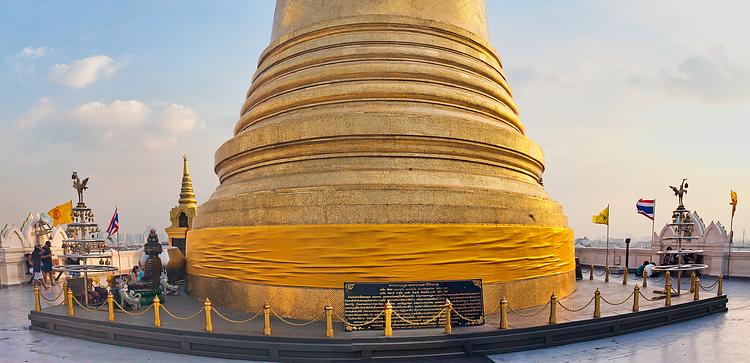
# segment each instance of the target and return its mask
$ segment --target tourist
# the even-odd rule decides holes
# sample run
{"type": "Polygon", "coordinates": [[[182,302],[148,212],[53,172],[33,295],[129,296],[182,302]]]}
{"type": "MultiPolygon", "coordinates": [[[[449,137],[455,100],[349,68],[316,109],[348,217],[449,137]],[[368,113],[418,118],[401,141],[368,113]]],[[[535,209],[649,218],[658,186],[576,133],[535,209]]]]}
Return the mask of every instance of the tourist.
{"type": "Polygon", "coordinates": [[[671,245],[666,248],[667,253],[664,254],[662,261],[662,265],[676,265],[677,263],[677,256],[676,254],[668,253],[672,251],[671,245]]]}
{"type": "Polygon", "coordinates": [[[34,286],[43,286],[45,290],[47,290],[42,271],[42,256],[44,252],[41,246],[35,245],[33,252],[31,254],[31,258],[33,273],[33,280],[34,286]]]}
{"type": "Polygon", "coordinates": [[[42,259],[42,270],[45,280],[49,277],[50,286],[55,286],[53,273],[52,269],[53,265],[53,260],[52,258],[53,254],[51,250],[51,241],[47,240],[43,248],[43,253],[41,257],[42,259]]]}
{"type": "Polygon", "coordinates": [[[29,253],[24,253],[25,267],[26,274],[30,276],[30,278],[27,284],[32,284],[33,282],[33,265],[31,259],[31,254],[29,253]]]}
{"type": "Polygon", "coordinates": [[[134,265],[131,271],[130,277],[130,281],[131,283],[135,283],[140,281],[143,275],[143,273],[138,265],[134,265]]]}
{"type": "Polygon", "coordinates": [[[650,277],[655,274],[654,269],[657,266],[652,262],[651,262],[646,266],[645,265],[644,270],[647,274],[647,277],[650,277]]]}
{"type": "Polygon", "coordinates": [[[640,277],[643,276],[643,272],[645,268],[645,267],[649,265],[649,261],[647,260],[645,261],[644,261],[642,265],[640,265],[637,269],[636,276],[640,277]]]}

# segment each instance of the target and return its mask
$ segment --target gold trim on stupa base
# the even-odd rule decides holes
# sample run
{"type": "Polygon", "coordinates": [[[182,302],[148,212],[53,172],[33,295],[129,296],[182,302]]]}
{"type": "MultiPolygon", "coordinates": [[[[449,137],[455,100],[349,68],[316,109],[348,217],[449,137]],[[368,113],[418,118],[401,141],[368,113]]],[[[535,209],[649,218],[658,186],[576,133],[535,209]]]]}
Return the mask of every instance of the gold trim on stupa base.
{"type": "MultiPolygon", "coordinates": [[[[484,0],[399,0],[377,1],[345,0],[277,0],[271,43],[261,56],[232,138],[216,151],[215,170],[221,184],[201,208],[187,237],[188,272],[195,280],[188,284],[190,294],[245,310],[254,310],[262,297],[278,293],[290,300],[277,299],[278,313],[296,317],[294,304],[306,304],[316,296],[336,298],[345,281],[406,281],[482,279],[486,286],[502,285],[509,295],[514,307],[539,303],[525,294],[547,299],[552,288],[560,299],[573,290],[573,236],[561,207],[542,187],[543,150],[527,137],[497,51],[489,44],[484,0]],[[223,299],[229,294],[243,300],[223,299]],[[227,291],[231,285],[241,291],[227,291]]],[[[489,312],[500,298],[487,287],[485,293],[489,312]]]]}

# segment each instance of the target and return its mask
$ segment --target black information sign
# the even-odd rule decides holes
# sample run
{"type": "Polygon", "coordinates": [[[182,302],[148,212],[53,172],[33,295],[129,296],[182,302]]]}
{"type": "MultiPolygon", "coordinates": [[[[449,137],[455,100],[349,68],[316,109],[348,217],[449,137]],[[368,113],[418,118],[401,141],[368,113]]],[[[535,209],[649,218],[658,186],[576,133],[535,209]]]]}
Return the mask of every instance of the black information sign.
{"type": "MultiPolygon", "coordinates": [[[[451,315],[451,324],[455,326],[480,325],[484,323],[483,308],[482,281],[478,280],[438,281],[371,283],[348,282],[344,284],[344,312],[346,321],[354,325],[363,324],[371,320],[382,312],[387,300],[393,307],[392,328],[426,328],[443,326],[445,322],[445,313],[428,324],[420,324],[428,321],[444,308],[446,299],[450,300],[454,310],[451,315]],[[473,321],[460,318],[456,312],[464,317],[473,321]]],[[[363,327],[352,327],[356,330],[366,329],[375,330],[382,330],[384,326],[384,314],[371,324],[363,327]]]]}

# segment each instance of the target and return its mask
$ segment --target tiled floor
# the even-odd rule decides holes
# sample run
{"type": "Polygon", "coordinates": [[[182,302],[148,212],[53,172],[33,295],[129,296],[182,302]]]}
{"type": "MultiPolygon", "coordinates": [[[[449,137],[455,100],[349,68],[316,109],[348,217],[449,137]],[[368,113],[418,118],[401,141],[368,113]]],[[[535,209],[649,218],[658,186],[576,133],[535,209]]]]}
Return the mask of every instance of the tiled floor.
{"type": "MultiPolygon", "coordinates": [[[[750,361],[750,348],[743,346],[742,341],[750,324],[744,320],[750,319],[750,280],[727,280],[724,291],[729,295],[729,312],[641,333],[547,349],[488,357],[497,362],[538,362],[642,361],[657,362],[677,359],[688,362],[721,361],[750,361]]],[[[33,306],[33,294],[29,286],[18,286],[0,290],[0,347],[3,353],[1,359],[16,362],[50,362],[65,361],[94,362],[109,361],[118,362],[132,361],[135,356],[138,360],[168,362],[219,362],[224,360],[203,358],[117,347],[29,331],[27,316],[28,309],[33,306]]],[[[622,286],[620,277],[605,285],[598,276],[594,283],[584,279],[578,285],[576,294],[561,301],[565,305],[574,308],[582,306],[589,301],[595,289],[599,288],[605,298],[612,302],[620,302],[632,292],[633,281],[627,286],[622,286]]],[[[259,334],[261,320],[241,326],[227,324],[215,318],[215,330],[244,334],[259,334]]],[[[531,319],[521,318],[511,313],[509,317],[511,327],[547,324],[548,310],[531,319]]],[[[558,308],[558,322],[588,318],[593,311],[593,304],[581,312],[574,314],[558,308]]],[[[184,315],[200,306],[198,302],[192,301],[180,308],[175,305],[177,299],[170,297],[165,305],[177,314],[184,315]]],[[[602,302],[602,316],[620,312],[628,312],[632,307],[632,300],[614,307],[602,302]]],[[[292,336],[301,334],[301,330],[285,326],[276,321],[274,325],[274,335],[292,336]]],[[[175,321],[162,315],[162,324],[166,327],[193,329],[192,324],[175,321]]],[[[663,301],[649,302],[641,299],[641,309],[663,305],[663,301]]],[[[496,329],[497,317],[488,317],[488,323],[481,329],[496,329]]],[[[133,321],[142,324],[150,324],[152,314],[147,314],[133,321]]],[[[654,296],[654,286],[664,284],[652,282],[648,289],[642,290],[646,296],[654,296]]],[[[106,318],[106,313],[89,313],[78,310],[79,316],[90,316],[106,318]]],[[[435,330],[425,329],[408,334],[434,334],[435,330]]],[[[692,299],[692,295],[675,298],[674,303],[692,299]]],[[[378,336],[380,332],[361,332],[356,334],[378,336]]],[[[308,328],[315,333],[323,328],[313,325],[308,328]]],[[[337,331],[337,337],[347,337],[348,333],[337,331]]],[[[707,278],[703,285],[710,285],[714,281],[707,278]]],[[[54,290],[46,293],[46,297],[56,295],[54,290]]],[[[540,310],[532,308],[521,313],[540,310]]],[[[126,318],[119,312],[117,319],[126,318]]],[[[188,297],[180,297],[182,301],[189,301],[188,297]]],[[[406,331],[395,331],[401,335],[406,331]]]]}

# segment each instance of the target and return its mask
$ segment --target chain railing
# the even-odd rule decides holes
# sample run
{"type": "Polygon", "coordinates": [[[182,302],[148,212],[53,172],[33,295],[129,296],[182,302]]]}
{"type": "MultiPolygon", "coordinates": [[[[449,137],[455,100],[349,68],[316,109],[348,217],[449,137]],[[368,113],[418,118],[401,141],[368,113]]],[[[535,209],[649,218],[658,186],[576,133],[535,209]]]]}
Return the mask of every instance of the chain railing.
{"type": "MultiPolygon", "coordinates": [[[[384,326],[384,335],[392,336],[393,318],[413,327],[427,326],[439,322],[437,325],[444,325],[446,335],[451,333],[451,313],[456,313],[455,317],[471,324],[482,324],[486,322],[484,315],[476,319],[468,317],[455,309],[448,299],[442,308],[424,320],[417,321],[404,316],[403,312],[394,309],[389,302],[371,318],[359,323],[354,323],[341,316],[329,305],[323,311],[312,319],[298,322],[293,321],[271,309],[270,304],[265,304],[262,310],[244,319],[232,319],[213,307],[209,299],[205,300],[203,307],[188,316],[176,315],[160,302],[158,296],[154,297],[153,303],[141,311],[133,312],[127,310],[108,292],[106,303],[94,308],[82,303],[72,293],[70,289],[61,291],[57,296],[51,299],[41,294],[38,287],[34,287],[35,309],[40,312],[40,301],[44,301],[51,306],[60,306],[67,303],[69,317],[75,317],[75,305],[86,311],[93,312],[109,310],[108,321],[115,321],[114,311],[116,307],[119,311],[131,316],[141,316],[153,310],[155,327],[161,327],[160,311],[162,310],[173,319],[181,321],[193,320],[205,312],[205,329],[208,333],[213,331],[211,315],[215,314],[228,323],[237,324],[249,323],[264,314],[263,331],[264,335],[271,335],[271,316],[285,324],[296,327],[305,327],[317,322],[325,322],[327,338],[333,336],[332,324],[335,318],[344,324],[347,330],[364,328],[380,321],[384,326]],[[62,297],[62,302],[53,303],[62,297]]],[[[571,313],[577,313],[587,309],[594,303],[594,318],[601,318],[601,301],[612,306],[622,305],[633,299],[633,312],[639,311],[639,298],[652,302],[665,298],[665,306],[671,306],[671,298],[680,295],[674,292],[668,272],[665,275],[664,296],[647,297],[636,283],[632,292],[620,301],[611,301],[605,298],[598,289],[586,303],[579,307],[572,307],[563,302],[553,293],[548,302],[539,308],[519,309],[528,311],[522,312],[510,306],[504,296],[500,302],[499,329],[508,329],[507,311],[526,319],[536,317],[549,309],[549,324],[556,324],[556,311],[558,306],[571,313]]],[[[699,300],[699,290],[712,291],[715,287],[719,296],[723,295],[723,276],[710,285],[703,285],[697,277],[691,277],[693,300],[699,300]]]]}
{"type": "Polygon", "coordinates": [[[286,324],[297,327],[301,327],[309,325],[318,321],[320,321],[321,317],[325,316],[325,312],[324,312],[317,316],[313,319],[302,323],[298,323],[292,322],[286,319],[279,315],[273,310],[271,310],[271,313],[278,319],[286,324]]]}
{"type": "Polygon", "coordinates": [[[514,314],[520,317],[526,318],[530,318],[538,315],[542,312],[546,310],[546,309],[550,304],[549,300],[543,307],[534,313],[530,314],[527,314],[521,313],[514,309],[509,305],[508,304],[508,309],[514,314]]]}
{"type": "MultiPolygon", "coordinates": [[[[52,307],[56,307],[66,304],[65,299],[60,299],[63,296],[65,289],[61,289],[60,293],[55,297],[50,299],[45,296],[39,290],[38,292],[38,287],[35,287],[35,293],[40,299],[40,300],[45,302],[48,306],[52,307]],[[59,298],[61,302],[56,303],[54,302],[58,300],[59,298]]],[[[37,305],[40,311],[41,307],[40,304],[37,305]]]]}
{"type": "Polygon", "coordinates": [[[214,307],[213,312],[217,314],[217,316],[230,323],[233,323],[240,324],[249,322],[253,320],[259,316],[263,313],[263,310],[261,310],[254,315],[246,319],[232,319],[227,317],[214,307]]]}
{"type": "Polygon", "coordinates": [[[92,309],[93,308],[88,307],[83,304],[74,296],[73,295],[73,299],[76,304],[77,305],[87,311],[94,312],[96,312],[103,311],[102,307],[106,307],[106,304],[103,304],[97,307],[92,309]]]}
{"type": "Polygon", "coordinates": [[[435,314],[429,319],[425,321],[417,322],[407,319],[400,315],[397,311],[393,310],[393,314],[400,320],[411,326],[421,326],[430,324],[439,319],[441,315],[443,315],[445,311],[445,307],[435,314]]]}
{"type": "Polygon", "coordinates": [[[466,317],[456,310],[454,309],[452,309],[453,313],[454,311],[458,317],[463,320],[473,324],[480,324],[484,322],[484,320],[483,318],[477,319],[473,319],[466,317]]]}
{"type": "Polygon", "coordinates": [[[564,309],[564,310],[575,313],[575,312],[579,312],[585,309],[589,306],[594,302],[595,297],[592,297],[585,305],[580,308],[575,309],[573,308],[566,307],[560,300],[557,301],[558,305],[564,309]]]}
{"type": "Polygon", "coordinates": [[[601,300],[610,305],[617,306],[617,305],[621,305],[628,301],[634,294],[634,292],[631,292],[625,299],[619,302],[615,303],[609,301],[605,298],[602,295],[601,300]]]}
{"type": "Polygon", "coordinates": [[[205,311],[205,307],[202,307],[201,309],[187,317],[183,317],[177,316],[168,310],[166,306],[160,304],[160,308],[169,316],[177,320],[186,321],[186,320],[190,320],[194,318],[199,314],[204,311],[205,311]]]}
{"type": "Polygon", "coordinates": [[[346,321],[343,317],[339,316],[334,310],[334,313],[336,317],[339,321],[344,323],[347,326],[353,328],[359,328],[364,327],[370,325],[375,322],[382,316],[384,315],[385,311],[386,310],[381,310],[375,317],[363,323],[359,323],[359,324],[346,321]]]}
{"type": "Polygon", "coordinates": [[[703,291],[707,291],[707,292],[711,291],[718,285],[719,281],[718,278],[714,283],[708,286],[704,286],[703,284],[698,283],[698,284],[703,291]]]}
{"type": "Polygon", "coordinates": [[[137,312],[132,312],[128,311],[115,300],[114,299],[114,304],[119,310],[120,311],[128,315],[133,316],[138,316],[143,315],[149,311],[153,308],[153,305],[149,305],[145,310],[137,312]]]}

